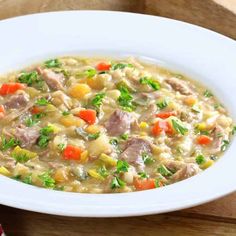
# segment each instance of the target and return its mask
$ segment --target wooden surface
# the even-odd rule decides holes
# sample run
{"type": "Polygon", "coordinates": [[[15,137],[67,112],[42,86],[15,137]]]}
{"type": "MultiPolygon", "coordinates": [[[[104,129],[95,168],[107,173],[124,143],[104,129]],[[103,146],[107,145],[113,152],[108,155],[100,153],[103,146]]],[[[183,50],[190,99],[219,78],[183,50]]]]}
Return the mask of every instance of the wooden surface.
{"type": "MultiPolygon", "coordinates": [[[[139,235],[182,236],[209,235],[236,236],[236,193],[230,195],[210,203],[181,211],[166,214],[149,216],[124,218],[104,219],[60,217],[30,212],[16,209],[0,205],[0,224],[2,224],[8,236],[53,236],[66,235],[70,236],[85,235],[113,236],[118,235],[139,235]]],[[[181,20],[203,26],[221,33],[236,39],[236,0],[129,0],[35,0],[0,0],[0,19],[4,19],[9,17],[39,12],[63,10],[84,9],[115,10],[144,13],[163,16],[181,20]]]]}

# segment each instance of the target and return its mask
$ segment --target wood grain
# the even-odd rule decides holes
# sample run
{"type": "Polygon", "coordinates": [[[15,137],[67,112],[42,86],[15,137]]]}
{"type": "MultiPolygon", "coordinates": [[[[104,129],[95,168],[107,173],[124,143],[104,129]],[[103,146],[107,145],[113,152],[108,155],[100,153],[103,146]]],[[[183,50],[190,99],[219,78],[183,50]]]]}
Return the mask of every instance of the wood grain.
{"type": "MultiPolygon", "coordinates": [[[[105,219],[61,217],[36,213],[15,209],[0,205],[0,220],[8,236],[53,236],[66,235],[70,236],[97,235],[102,236],[131,235],[140,235],[147,236],[151,235],[172,236],[188,236],[209,235],[236,236],[236,193],[233,194],[207,204],[184,210],[167,214],[149,216],[122,218],[105,219]]],[[[144,13],[162,16],[181,20],[199,25],[221,33],[236,39],[236,0],[88,0],[0,0],[0,19],[21,15],[39,12],[66,10],[99,9],[100,10],[113,10],[144,13]]]]}
{"type": "Polygon", "coordinates": [[[229,223],[222,222],[211,219],[206,219],[195,218],[190,215],[180,216],[182,215],[165,214],[159,215],[138,217],[120,218],[110,218],[112,219],[101,218],[97,219],[93,218],[78,218],[66,217],[52,216],[24,211],[0,206],[0,221],[3,225],[8,235],[21,236],[36,236],[40,235],[47,236],[57,236],[61,235],[78,236],[88,236],[93,235],[110,236],[127,235],[131,236],[140,235],[147,236],[151,235],[172,236],[189,236],[187,235],[195,236],[199,235],[236,236],[236,226],[235,222],[229,223]]]}

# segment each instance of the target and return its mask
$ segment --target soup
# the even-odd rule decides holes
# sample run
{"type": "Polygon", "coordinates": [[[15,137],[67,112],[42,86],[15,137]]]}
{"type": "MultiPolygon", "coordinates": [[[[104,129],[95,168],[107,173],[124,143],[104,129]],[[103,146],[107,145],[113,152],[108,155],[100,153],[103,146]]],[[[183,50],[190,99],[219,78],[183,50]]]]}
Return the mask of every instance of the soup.
{"type": "Polygon", "coordinates": [[[224,107],[211,92],[203,86],[181,75],[155,65],[141,62],[134,58],[119,60],[104,58],[63,57],[49,60],[37,65],[32,66],[19,72],[15,72],[1,77],[0,96],[0,125],[1,129],[0,150],[0,173],[27,184],[58,190],[85,193],[112,193],[137,191],[158,188],[186,179],[199,173],[213,165],[227,148],[235,129],[232,120],[224,107]]]}

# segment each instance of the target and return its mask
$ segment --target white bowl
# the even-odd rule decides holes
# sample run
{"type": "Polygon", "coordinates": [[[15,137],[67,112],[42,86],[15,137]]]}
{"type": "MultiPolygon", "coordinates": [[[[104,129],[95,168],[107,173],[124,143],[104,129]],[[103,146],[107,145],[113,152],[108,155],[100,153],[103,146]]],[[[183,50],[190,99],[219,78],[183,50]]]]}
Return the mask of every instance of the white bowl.
{"type": "MultiPolygon", "coordinates": [[[[194,25],[159,17],[117,12],[95,11],[71,11],[69,12],[57,12],[31,15],[0,21],[0,74],[29,65],[40,60],[60,55],[84,54],[88,55],[111,55],[115,56],[136,55],[145,58],[152,58],[172,69],[176,69],[202,82],[212,89],[229,110],[232,116],[235,117],[236,105],[236,42],[224,36],[194,25]]],[[[150,214],[172,211],[189,207],[204,203],[223,196],[236,190],[236,158],[235,154],[236,145],[234,141],[222,158],[212,167],[198,175],[172,185],[157,189],[131,193],[109,194],[90,194],[70,193],[43,189],[28,185],[0,176],[0,204],[40,212],[61,215],[73,216],[102,217],[128,216],[150,214]]]]}

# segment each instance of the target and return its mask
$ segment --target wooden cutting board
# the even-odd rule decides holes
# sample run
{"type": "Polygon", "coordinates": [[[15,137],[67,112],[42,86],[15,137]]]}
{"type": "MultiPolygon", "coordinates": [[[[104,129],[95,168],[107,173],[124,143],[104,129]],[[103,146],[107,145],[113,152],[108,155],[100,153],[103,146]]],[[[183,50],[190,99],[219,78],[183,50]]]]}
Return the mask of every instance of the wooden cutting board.
{"type": "MultiPolygon", "coordinates": [[[[236,192],[216,201],[193,208],[166,214],[149,216],[107,219],[96,219],[63,217],[53,216],[20,210],[0,205],[0,222],[8,235],[18,236],[53,236],[66,235],[70,236],[91,235],[112,236],[119,235],[157,235],[166,236],[223,235],[236,236],[236,192]]],[[[181,20],[203,26],[236,39],[236,0],[129,0],[41,0],[0,0],[0,19],[4,19],[10,17],[38,12],[79,9],[89,9],[114,10],[134,12],[158,15],[181,20]]]]}

